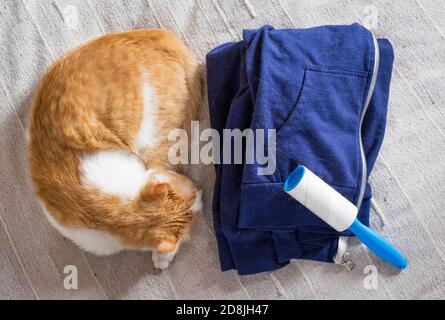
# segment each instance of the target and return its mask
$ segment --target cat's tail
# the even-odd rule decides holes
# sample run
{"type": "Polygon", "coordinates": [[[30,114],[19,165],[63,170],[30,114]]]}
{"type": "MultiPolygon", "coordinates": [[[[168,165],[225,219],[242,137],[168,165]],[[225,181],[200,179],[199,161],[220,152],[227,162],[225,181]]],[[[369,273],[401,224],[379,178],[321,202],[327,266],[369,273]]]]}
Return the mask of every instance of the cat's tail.
{"type": "Polygon", "coordinates": [[[183,47],[181,51],[181,64],[185,72],[186,84],[188,91],[188,96],[186,108],[185,120],[184,129],[190,132],[191,122],[195,120],[199,120],[199,113],[203,98],[203,68],[194,53],[183,43],[183,47]]]}
{"type": "Polygon", "coordinates": [[[185,129],[188,130],[192,120],[199,120],[199,111],[202,103],[203,95],[203,80],[202,76],[203,74],[202,69],[202,65],[196,62],[196,64],[189,66],[187,77],[187,85],[189,93],[189,98],[187,104],[186,125],[185,129]]]}

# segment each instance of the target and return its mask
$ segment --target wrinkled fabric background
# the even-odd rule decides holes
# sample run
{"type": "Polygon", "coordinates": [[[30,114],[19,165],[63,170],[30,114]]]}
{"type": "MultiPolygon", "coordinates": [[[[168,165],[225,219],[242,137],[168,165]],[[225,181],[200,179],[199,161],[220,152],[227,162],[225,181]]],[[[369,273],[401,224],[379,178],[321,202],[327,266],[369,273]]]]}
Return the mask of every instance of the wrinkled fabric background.
{"type": "MultiPolygon", "coordinates": [[[[242,0],[175,1],[157,0],[22,0],[16,1],[0,0],[0,278],[0,299],[75,299],[153,299],[198,298],[217,299],[310,299],[443,298],[445,294],[445,216],[443,210],[445,203],[445,55],[445,4],[439,0],[418,1],[414,0],[379,1],[351,0],[344,1],[242,0]],[[409,267],[401,273],[376,258],[355,241],[352,246],[355,269],[349,273],[337,265],[299,261],[275,272],[243,277],[238,276],[232,271],[221,273],[212,229],[211,196],[214,179],[213,166],[191,166],[188,171],[205,190],[205,212],[193,234],[192,241],[184,245],[169,269],[161,273],[153,268],[150,254],[141,252],[124,252],[111,257],[98,257],[82,252],[68,240],[64,240],[47,222],[34,197],[27,167],[25,133],[27,108],[36,83],[48,65],[65,51],[87,40],[105,33],[144,27],[164,27],[176,30],[202,59],[209,50],[221,43],[240,39],[242,29],[270,24],[277,28],[307,27],[328,24],[349,24],[354,22],[368,23],[377,35],[389,39],[394,47],[395,57],[386,134],[382,149],[372,174],[374,204],[371,225],[399,247],[408,259],[409,267]],[[63,284],[65,267],[70,265],[77,266],[79,282],[78,290],[65,290],[63,284]],[[372,268],[378,269],[377,288],[369,290],[367,274],[372,268]],[[381,210],[386,218],[385,228],[374,210],[381,210]]],[[[204,105],[201,112],[201,129],[209,126],[208,113],[204,105]]]]}

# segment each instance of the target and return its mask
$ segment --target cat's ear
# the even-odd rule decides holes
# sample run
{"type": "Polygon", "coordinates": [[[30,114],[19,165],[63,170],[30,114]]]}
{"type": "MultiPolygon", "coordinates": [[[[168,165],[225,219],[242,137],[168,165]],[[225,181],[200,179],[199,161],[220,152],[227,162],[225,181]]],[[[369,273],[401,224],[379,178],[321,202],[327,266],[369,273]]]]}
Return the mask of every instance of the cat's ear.
{"type": "Polygon", "coordinates": [[[168,238],[170,239],[164,239],[160,241],[159,242],[156,248],[156,251],[159,253],[168,253],[176,251],[177,241],[176,239],[172,239],[168,238]]]}
{"type": "Polygon", "coordinates": [[[142,198],[146,199],[161,198],[165,196],[170,189],[171,187],[169,183],[163,183],[153,182],[155,183],[150,183],[141,193],[142,198]]]}
{"type": "Polygon", "coordinates": [[[164,196],[168,192],[170,188],[170,184],[168,183],[156,183],[151,186],[151,194],[157,196],[164,196]]]}
{"type": "Polygon", "coordinates": [[[157,196],[164,196],[171,189],[171,185],[169,183],[168,179],[161,174],[154,174],[152,178],[151,183],[149,186],[149,191],[152,195],[157,196]]]}

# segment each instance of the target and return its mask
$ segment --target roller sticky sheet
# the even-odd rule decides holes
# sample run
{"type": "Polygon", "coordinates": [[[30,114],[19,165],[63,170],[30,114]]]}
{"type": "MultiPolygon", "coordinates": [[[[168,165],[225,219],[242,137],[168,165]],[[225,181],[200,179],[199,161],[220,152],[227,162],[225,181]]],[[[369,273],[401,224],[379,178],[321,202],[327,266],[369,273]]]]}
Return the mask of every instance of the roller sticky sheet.
{"type": "Polygon", "coordinates": [[[365,245],[379,257],[400,269],[404,269],[407,265],[407,261],[396,248],[374,231],[364,225],[356,218],[358,212],[358,208],[320,178],[304,166],[300,165],[290,174],[284,184],[284,190],[309,210],[339,232],[348,230],[355,234],[365,245]]]}

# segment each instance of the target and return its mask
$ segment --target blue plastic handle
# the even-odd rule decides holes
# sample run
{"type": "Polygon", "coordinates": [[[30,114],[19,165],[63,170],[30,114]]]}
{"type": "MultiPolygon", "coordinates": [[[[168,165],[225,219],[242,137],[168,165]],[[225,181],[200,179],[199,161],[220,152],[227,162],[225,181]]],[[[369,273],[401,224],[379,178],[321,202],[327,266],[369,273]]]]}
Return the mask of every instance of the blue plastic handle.
{"type": "Polygon", "coordinates": [[[384,260],[392,264],[398,268],[402,269],[406,268],[407,264],[406,260],[396,248],[386,240],[375,232],[361,223],[357,218],[349,228],[349,230],[353,233],[371,250],[378,256],[384,260]]]}

